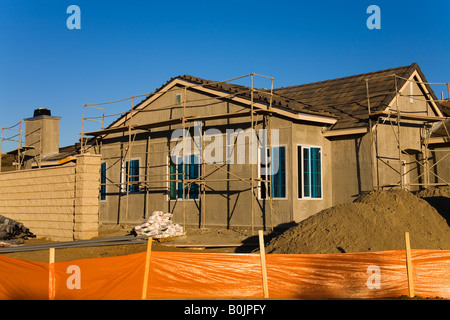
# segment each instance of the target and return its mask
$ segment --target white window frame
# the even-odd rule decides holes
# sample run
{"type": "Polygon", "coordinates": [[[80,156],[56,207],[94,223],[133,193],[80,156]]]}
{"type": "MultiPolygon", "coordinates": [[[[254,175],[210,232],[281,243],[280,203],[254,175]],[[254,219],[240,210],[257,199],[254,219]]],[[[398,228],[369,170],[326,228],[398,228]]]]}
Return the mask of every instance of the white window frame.
{"type": "Polygon", "coordinates": [[[323,148],[322,146],[302,144],[297,144],[296,147],[296,156],[297,160],[296,164],[297,178],[296,185],[297,183],[297,199],[300,200],[323,200],[323,148]],[[321,156],[320,161],[320,165],[321,193],[321,197],[319,198],[314,198],[310,196],[306,197],[304,195],[304,172],[303,167],[304,163],[303,154],[303,148],[309,148],[307,149],[315,148],[319,148],[321,156]],[[299,162],[298,155],[298,148],[301,147],[302,151],[300,155],[302,157],[300,158],[301,164],[302,172],[298,172],[298,160],[299,162]],[[302,195],[303,195],[300,199],[299,195],[298,188],[302,188],[302,195]],[[299,185],[298,180],[299,177],[301,177],[301,185],[299,185]]]}
{"type": "Polygon", "coordinates": [[[171,179],[170,174],[170,155],[166,157],[166,175],[167,179],[166,184],[166,201],[170,201],[170,182],[169,180],[171,179]]]}

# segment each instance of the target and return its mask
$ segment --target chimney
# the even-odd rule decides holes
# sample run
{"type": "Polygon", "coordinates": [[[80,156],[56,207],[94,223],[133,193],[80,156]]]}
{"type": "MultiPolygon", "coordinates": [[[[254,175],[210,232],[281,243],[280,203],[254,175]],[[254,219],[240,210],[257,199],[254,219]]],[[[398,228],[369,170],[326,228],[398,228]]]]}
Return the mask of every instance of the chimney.
{"type": "Polygon", "coordinates": [[[24,119],[25,123],[25,147],[34,147],[25,154],[32,157],[36,156],[40,159],[59,153],[59,123],[60,117],[51,116],[51,110],[44,108],[39,108],[34,110],[33,118],[24,119]]]}

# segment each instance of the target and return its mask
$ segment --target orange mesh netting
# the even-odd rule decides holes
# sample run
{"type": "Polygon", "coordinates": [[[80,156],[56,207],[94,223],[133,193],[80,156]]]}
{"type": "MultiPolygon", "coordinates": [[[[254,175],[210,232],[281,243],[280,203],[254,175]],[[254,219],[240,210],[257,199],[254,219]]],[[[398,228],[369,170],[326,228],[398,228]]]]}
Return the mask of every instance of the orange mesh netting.
{"type": "MultiPolygon", "coordinates": [[[[327,298],[386,298],[408,295],[408,282],[404,249],[392,251],[337,254],[266,254],[266,263],[269,297],[285,299],[298,298],[302,299],[327,298]]],[[[148,299],[263,298],[263,285],[260,255],[254,254],[229,254],[166,252],[151,252],[147,293],[148,299]]],[[[55,273],[54,299],[141,299],[145,267],[146,252],[124,256],[53,263],[55,273]]],[[[49,263],[31,262],[0,256],[0,299],[50,299],[49,263]]],[[[412,250],[413,277],[414,291],[416,296],[450,298],[450,251],[428,250],[412,250]]]]}

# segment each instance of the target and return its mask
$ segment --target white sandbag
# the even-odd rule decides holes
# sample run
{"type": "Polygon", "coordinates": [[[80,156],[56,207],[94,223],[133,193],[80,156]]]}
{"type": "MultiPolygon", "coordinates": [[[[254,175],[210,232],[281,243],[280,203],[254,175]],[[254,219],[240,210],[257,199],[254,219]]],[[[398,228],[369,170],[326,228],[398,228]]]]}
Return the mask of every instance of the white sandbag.
{"type": "Polygon", "coordinates": [[[154,211],[150,216],[145,219],[140,225],[134,227],[133,230],[137,235],[144,235],[149,237],[158,238],[162,238],[178,236],[184,235],[183,227],[177,224],[173,224],[171,220],[173,215],[170,213],[165,213],[161,211],[154,211]]]}

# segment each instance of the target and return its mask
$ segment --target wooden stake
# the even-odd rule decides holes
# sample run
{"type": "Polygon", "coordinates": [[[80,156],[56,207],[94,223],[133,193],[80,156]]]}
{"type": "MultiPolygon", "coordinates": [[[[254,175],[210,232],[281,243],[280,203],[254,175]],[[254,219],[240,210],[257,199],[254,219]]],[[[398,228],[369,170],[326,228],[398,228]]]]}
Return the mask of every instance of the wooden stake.
{"type": "Polygon", "coordinates": [[[411,254],[411,250],[409,232],[405,232],[406,255],[407,265],[407,274],[408,282],[409,296],[410,298],[414,297],[413,275],[412,265],[411,254]]]}
{"type": "Polygon", "coordinates": [[[56,286],[55,275],[54,263],[55,261],[55,248],[50,248],[49,251],[49,300],[54,300],[55,294],[55,284],[56,286]]]}
{"type": "Polygon", "coordinates": [[[264,241],[263,230],[259,230],[259,238],[260,252],[261,262],[262,274],[263,286],[264,298],[267,299],[269,298],[268,285],[267,278],[267,274],[265,256],[265,252],[264,241]]]}
{"type": "MultiPolygon", "coordinates": [[[[254,163],[252,148],[256,147],[255,146],[254,135],[255,134],[252,134],[249,141],[249,159],[251,175],[251,221],[252,225],[251,227],[252,235],[254,235],[254,206],[254,174],[253,169],[254,171],[253,161],[254,163]]],[[[251,90],[250,95],[251,93],[251,132],[253,133],[254,127],[254,105],[253,103],[254,99],[253,76],[253,74],[250,74],[251,78],[251,90]]]]}
{"type": "Polygon", "coordinates": [[[145,268],[143,284],[142,295],[142,300],[145,300],[147,297],[147,292],[149,273],[149,269],[151,253],[152,239],[150,236],[147,241],[148,241],[146,256],[145,268]]]}

